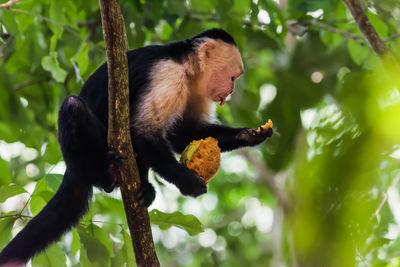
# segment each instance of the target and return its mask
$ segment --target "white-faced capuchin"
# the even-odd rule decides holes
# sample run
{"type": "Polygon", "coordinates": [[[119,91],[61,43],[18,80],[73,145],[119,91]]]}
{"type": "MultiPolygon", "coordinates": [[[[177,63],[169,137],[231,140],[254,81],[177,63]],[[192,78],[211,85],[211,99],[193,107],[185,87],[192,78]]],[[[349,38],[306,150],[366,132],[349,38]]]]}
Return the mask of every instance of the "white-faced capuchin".
{"type": "MultiPolygon", "coordinates": [[[[155,190],[148,180],[148,171],[150,167],[167,181],[174,184],[183,195],[196,197],[208,191],[205,182],[176,160],[174,153],[181,153],[188,144],[193,140],[211,136],[217,139],[222,152],[248,146],[253,146],[261,143],[272,135],[272,129],[232,128],[211,123],[214,102],[224,105],[226,99],[234,90],[234,82],[244,71],[242,60],[236,44],[231,36],[221,29],[211,29],[185,40],[163,45],[156,45],[140,48],[127,53],[129,66],[131,135],[141,178],[141,186],[139,198],[141,204],[149,206],[155,198],[155,190]]],[[[18,266],[24,264],[37,253],[44,250],[49,244],[57,240],[68,230],[78,222],[80,218],[87,210],[94,185],[108,192],[113,190],[115,182],[109,167],[116,159],[107,147],[108,101],[108,88],[107,65],[103,63],[85,83],[79,96],[69,96],[60,107],[58,123],[59,131],[59,142],[67,168],[61,185],[55,195],[39,214],[32,219],[2,251],[0,255],[0,265],[18,266]]]]}

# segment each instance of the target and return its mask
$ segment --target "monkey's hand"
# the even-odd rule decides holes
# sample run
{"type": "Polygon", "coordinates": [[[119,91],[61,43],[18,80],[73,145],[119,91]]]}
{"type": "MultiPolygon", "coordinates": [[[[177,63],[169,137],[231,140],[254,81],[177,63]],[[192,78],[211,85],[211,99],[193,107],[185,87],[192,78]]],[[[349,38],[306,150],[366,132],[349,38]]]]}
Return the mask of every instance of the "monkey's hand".
{"type": "Polygon", "coordinates": [[[185,195],[189,196],[196,197],[207,192],[207,186],[205,182],[197,176],[194,172],[190,170],[185,167],[183,167],[184,172],[183,170],[182,176],[181,174],[178,180],[177,178],[176,185],[184,196],[185,195]]]}
{"type": "Polygon", "coordinates": [[[261,143],[272,136],[273,132],[272,128],[268,128],[267,130],[262,127],[257,128],[259,129],[249,128],[245,129],[239,132],[236,137],[238,141],[242,142],[247,146],[253,146],[257,145],[261,143]]]}
{"type": "Polygon", "coordinates": [[[102,187],[104,191],[108,193],[113,192],[114,188],[118,186],[118,182],[114,173],[115,168],[122,164],[122,162],[126,160],[126,159],[117,154],[113,151],[112,150],[108,150],[106,154],[107,169],[104,173],[104,175],[101,180],[102,182],[102,187]]]}

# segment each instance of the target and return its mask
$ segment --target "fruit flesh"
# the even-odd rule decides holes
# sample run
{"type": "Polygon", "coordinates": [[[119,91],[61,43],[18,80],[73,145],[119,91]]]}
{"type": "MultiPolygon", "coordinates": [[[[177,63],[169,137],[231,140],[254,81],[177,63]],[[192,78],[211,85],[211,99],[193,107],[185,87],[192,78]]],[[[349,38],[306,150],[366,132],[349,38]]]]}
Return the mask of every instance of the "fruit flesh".
{"type": "Polygon", "coordinates": [[[267,129],[272,128],[273,124],[274,123],[270,120],[267,121],[269,122],[267,122],[263,125],[258,128],[257,131],[258,132],[262,131],[261,130],[262,127],[264,130],[269,130],[267,129]]]}
{"type": "Polygon", "coordinates": [[[197,175],[207,183],[214,177],[218,170],[220,166],[220,155],[221,151],[218,145],[218,140],[212,137],[208,137],[205,139],[195,140],[190,143],[185,149],[181,157],[180,162],[185,165],[190,169],[194,171],[197,175]]]}

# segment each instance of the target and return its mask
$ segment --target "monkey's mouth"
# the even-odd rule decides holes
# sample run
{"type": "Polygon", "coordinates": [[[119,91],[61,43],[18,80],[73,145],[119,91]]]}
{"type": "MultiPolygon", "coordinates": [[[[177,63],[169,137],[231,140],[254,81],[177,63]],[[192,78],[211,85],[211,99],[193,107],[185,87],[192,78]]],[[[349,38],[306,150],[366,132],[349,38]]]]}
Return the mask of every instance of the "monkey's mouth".
{"type": "Polygon", "coordinates": [[[219,97],[220,106],[222,107],[226,102],[226,98],[224,97],[219,97]]]}

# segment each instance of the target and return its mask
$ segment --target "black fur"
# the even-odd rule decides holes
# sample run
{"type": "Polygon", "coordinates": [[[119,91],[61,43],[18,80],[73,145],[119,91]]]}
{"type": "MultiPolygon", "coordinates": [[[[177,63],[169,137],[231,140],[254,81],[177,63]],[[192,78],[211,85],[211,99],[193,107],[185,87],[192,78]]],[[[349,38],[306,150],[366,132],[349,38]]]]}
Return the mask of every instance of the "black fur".
{"type": "Polygon", "coordinates": [[[92,113],[80,97],[69,97],[62,104],[59,114],[59,141],[67,167],[62,183],[57,192],[41,212],[31,220],[3,250],[0,254],[0,266],[8,262],[25,262],[38,252],[42,251],[51,243],[57,240],[68,230],[78,222],[80,218],[88,209],[88,201],[92,193],[92,185],[108,188],[113,187],[113,179],[108,170],[112,155],[108,152],[105,128],[92,113]]]}
{"type": "MultiPolygon", "coordinates": [[[[41,212],[27,224],[25,228],[16,236],[0,254],[0,265],[12,261],[25,262],[35,254],[45,249],[47,245],[59,239],[61,235],[75,225],[87,209],[93,186],[101,187],[108,192],[112,190],[115,184],[112,176],[109,171],[111,165],[115,159],[107,147],[108,101],[108,87],[107,64],[102,64],[84,85],[79,97],[73,96],[68,97],[61,106],[59,114],[59,141],[67,168],[62,184],[56,194],[41,212]]],[[[168,133],[163,133],[161,128],[150,136],[131,131],[132,140],[134,149],[137,154],[137,159],[142,185],[139,195],[140,203],[147,206],[151,204],[155,196],[155,190],[146,177],[150,167],[169,182],[174,183],[180,190],[182,194],[195,197],[207,191],[206,184],[191,171],[176,161],[173,151],[180,153],[192,140],[212,136],[218,139],[222,151],[232,150],[240,147],[256,145],[272,135],[272,130],[258,132],[254,129],[242,128],[234,128],[202,122],[185,114],[168,133]]],[[[150,75],[153,65],[163,59],[171,59],[178,63],[182,63],[190,53],[194,53],[196,44],[204,37],[221,40],[230,44],[236,45],[232,37],[221,29],[211,29],[187,40],[164,45],[150,46],[127,52],[128,59],[130,91],[131,119],[136,114],[139,104],[143,99],[143,94],[148,90],[157,90],[157,88],[149,88],[150,75]]]]}
{"type": "Polygon", "coordinates": [[[237,46],[234,40],[230,34],[221,29],[214,28],[205,31],[197,35],[191,39],[192,41],[198,39],[200,39],[205,37],[213,39],[219,39],[229,44],[231,44],[237,46]]]}

